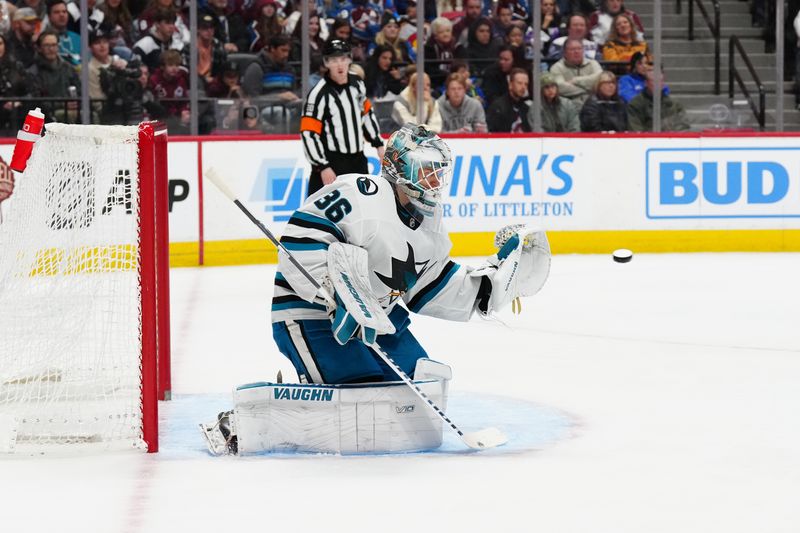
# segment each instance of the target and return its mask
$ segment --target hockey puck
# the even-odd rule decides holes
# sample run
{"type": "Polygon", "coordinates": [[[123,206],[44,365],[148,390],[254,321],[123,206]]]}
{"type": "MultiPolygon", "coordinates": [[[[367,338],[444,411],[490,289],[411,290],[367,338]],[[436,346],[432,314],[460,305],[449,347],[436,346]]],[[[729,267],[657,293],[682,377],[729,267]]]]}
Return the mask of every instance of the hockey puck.
{"type": "Polygon", "coordinates": [[[618,249],[613,252],[613,261],[620,263],[627,263],[631,261],[633,256],[633,251],[626,249],[618,249]]]}

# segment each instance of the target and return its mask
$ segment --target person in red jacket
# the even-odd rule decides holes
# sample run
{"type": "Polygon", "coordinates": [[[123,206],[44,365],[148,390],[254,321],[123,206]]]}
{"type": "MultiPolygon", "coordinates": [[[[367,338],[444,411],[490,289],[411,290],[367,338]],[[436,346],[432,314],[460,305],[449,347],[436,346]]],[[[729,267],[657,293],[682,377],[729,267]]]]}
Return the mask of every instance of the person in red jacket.
{"type": "Polygon", "coordinates": [[[167,115],[165,119],[168,125],[170,133],[187,133],[190,121],[190,116],[188,100],[189,84],[188,73],[182,65],[181,53],[176,50],[167,50],[161,54],[161,66],[152,73],[148,83],[148,87],[166,110],[167,115]]]}

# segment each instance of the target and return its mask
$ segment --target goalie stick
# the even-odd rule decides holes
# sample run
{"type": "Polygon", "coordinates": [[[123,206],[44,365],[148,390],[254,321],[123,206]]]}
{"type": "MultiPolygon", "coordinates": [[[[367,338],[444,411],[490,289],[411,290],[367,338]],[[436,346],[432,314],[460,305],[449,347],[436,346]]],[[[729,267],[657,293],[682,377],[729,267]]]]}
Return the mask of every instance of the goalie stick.
{"type": "MultiPolygon", "coordinates": [[[[499,430],[492,427],[469,433],[464,433],[413,381],[399,366],[379,345],[377,341],[367,345],[375,351],[378,355],[424,403],[442,419],[467,447],[477,450],[487,449],[499,446],[507,442],[507,437],[499,430]]],[[[275,237],[238,199],[225,180],[215,168],[207,168],[204,176],[210,181],[246,215],[278,249],[284,252],[293,265],[302,273],[315,288],[320,296],[332,305],[336,305],[333,296],[316,280],[311,275],[275,237]]]]}

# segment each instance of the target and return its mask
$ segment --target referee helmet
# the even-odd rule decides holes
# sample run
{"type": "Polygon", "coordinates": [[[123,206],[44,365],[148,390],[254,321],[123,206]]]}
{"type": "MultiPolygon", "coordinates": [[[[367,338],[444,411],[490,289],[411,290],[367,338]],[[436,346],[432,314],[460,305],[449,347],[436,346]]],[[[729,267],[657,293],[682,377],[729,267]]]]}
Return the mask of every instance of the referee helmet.
{"type": "Polygon", "coordinates": [[[341,56],[351,57],[351,47],[346,41],[339,39],[333,39],[326,42],[324,45],[322,53],[323,59],[332,58],[332,57],[341,56]]]}

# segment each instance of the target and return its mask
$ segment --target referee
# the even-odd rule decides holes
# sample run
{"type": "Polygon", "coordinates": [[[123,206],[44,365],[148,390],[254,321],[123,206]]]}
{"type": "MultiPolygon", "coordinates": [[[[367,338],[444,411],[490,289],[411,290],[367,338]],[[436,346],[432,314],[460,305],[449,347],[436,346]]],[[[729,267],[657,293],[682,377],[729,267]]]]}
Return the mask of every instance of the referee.
{"type": "Polygon", "coordinates": [[[305,154],[312,167],[308,190],[308,196],[335,180],[337,175],[368,172],[368,163],[363,151],[364,138],[377,149],[379,159],[383,158],[384,148],[377,119],[366,95],[365,83],[348,71],[352,61],[350,45],[343,40],[333,39],[326,43],[323,50],[323,61],[328,71],[324,78],[310,91],[305,101],[300,129],[305,154]]]}

